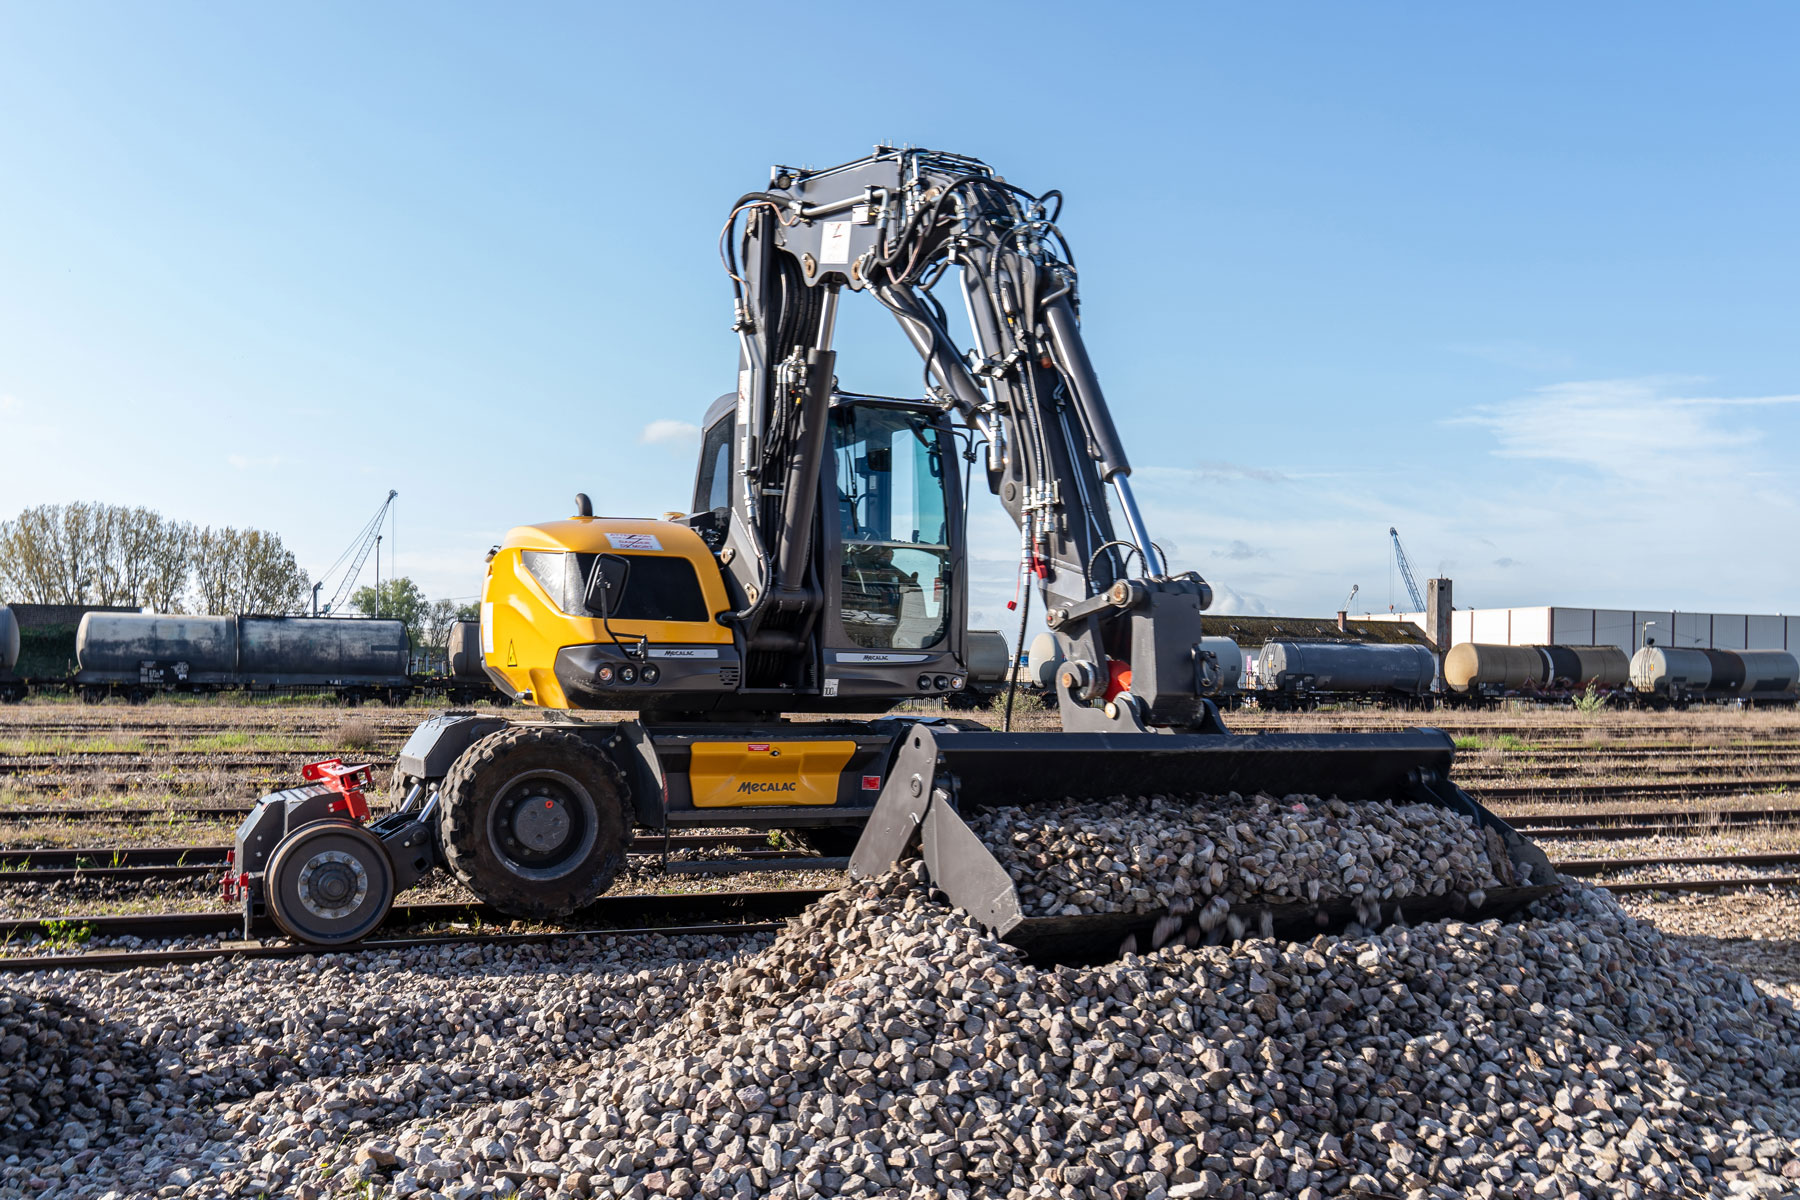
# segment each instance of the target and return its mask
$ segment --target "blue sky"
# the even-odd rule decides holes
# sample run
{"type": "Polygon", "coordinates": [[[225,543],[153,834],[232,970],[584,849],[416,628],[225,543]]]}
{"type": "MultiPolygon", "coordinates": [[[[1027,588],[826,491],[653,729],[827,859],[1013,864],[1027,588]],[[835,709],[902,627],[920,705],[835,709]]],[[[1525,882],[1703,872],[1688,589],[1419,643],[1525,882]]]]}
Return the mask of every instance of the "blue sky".
{"type": "MultiPolygon", "coordinates": [[[[1388,526],[1397,524],[1421,573],[1450,572],[1460,605],[1534,603],[1790,613],[1800,604],[1795,451],[1800,448],[1800,86],[1791,65],[1800,14],[1793,6],[1510,6],[914,5],[807,12],[746,6],[34,4],[0,0],[0,511],[81,498],[150,505],[174,517],[277,529],[313,571],[329,565],[391,487],[398,489],[397,566],[437,595],[473,595],[485,550],[513,524],[565,515],[578,489],[609,513],[654,514],[687,503],[694,450],[684,427],[734,381],[735,350],[715,235],[732,199],[765,183],[771,162],[826,166],[886,141],[974,153],[1026,188],[1064,190],[1090,345],[1131,455],[1152,528],[1176,562],[1213,578],[1226,609],[1308,614],[1389,604],[1388,526]]],[[[840,374],[847,387],[903,393],[917,388],[918,363],[874,306],[845,306],[840,374]]],[[[976,623],[1002,621],[1015,539],[994,504],[977,517],[976,623]]]]}

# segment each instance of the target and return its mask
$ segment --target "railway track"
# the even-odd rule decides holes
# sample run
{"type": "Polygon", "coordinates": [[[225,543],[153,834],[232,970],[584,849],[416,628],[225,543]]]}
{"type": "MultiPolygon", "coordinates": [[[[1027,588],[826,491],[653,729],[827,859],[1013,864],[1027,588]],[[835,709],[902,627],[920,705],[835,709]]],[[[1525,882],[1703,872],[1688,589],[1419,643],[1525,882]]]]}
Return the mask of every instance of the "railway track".
{"type": "MultiPolygon", "coordinates": [[[[575,916],[588,924],[570,929],[497,933],[445,933],[368,939],[351,947],[331,948],[287,942],[233,941],[220,946],[106,949],[63,954],[0,956],[0,974],[32,971],[113,970],[240,958],[284,958],[336,952],[388,952],[428,946],[548,944],[577,939],[699,935],[749,935],[776,932],[784,922],[829,893],[820,889],[780,889],[768,891],[603,897],[575,916]]],[[[47,932],[47,919],[63,931],[80,927],[83,937],[230,938],[242,932],[241,914],[224,913],[0,919],[0,935],[5,940],[47,932]]],[[[1786,874],[1697,880],[1611,882],[1596,885],[1617,894],[1708,892],[1800,886],[1800,875],[1786,874]]],[[[425,903],[394,906],[382,928],[453,923],[460,920],[508,922],[512,919],[480,904],[425,903]]],[[[1582,860],[1565,866],[1626,869],[1633,865],[1779,865],[1754,862],[1759,857],[1796,862],[1799,855],[1652,860],[1582,860]]]]}
{"type": "MultiPolygon", "coordinates": [[[[582,937],[677,936],[707,933],[749,934],[771,932],[828,893],[818,889],[777,889],[762,891],[603,896],[570,919],[584,923],[576,929],[474,934],[456,933],[366,940],[353,948],[359,951],[383,951],[444,944],[472,945],[546,942],[582,937]]],[[[217,947],[166,947],[7,957],[0,955],[0,972],[83,969],[115,969],[237,957],[297,957],[333,949],[284,942],[239,942],[217,947]]],[[[54,919],[59,930],[80,929],[83,937],[134,937],[148,939],[237,938],[243,933],[242,915],[234,912],[184,914],[142,914],[54,919]]],[[[512,924],[514,919],[481,904],[424,903],[392,907],[383,930],[466,921],[512,924]]],[[[0,919],[0,941],[46,933],[45,918],[0,919]]]]}
{"type": "MultiPolygon", "coordinates": [[[[0,884],[88,881],[140,881],[216,877],[226,869],[226,846],[177,851],[155,848],[112,852],[34,852],[0,857],[0,884]]],[[[749,871],[832,870],[847,868],[847,857],[795,857],[780,849],[765,849],[767,840],[751,835],[702,835],[671,839],[670,852],[728,848],[742,851],[732,858],[669,863],[672,874],[689,874],[749,871]]],[[[1800,850],[1759,853],[1552,860],[1559,872],[1576,877],[1589,877],[1617,871],[1665,866],[1766,866],[1800,862],[1800,850]]],[[[632,856],[645,860],[659,857],[659,850],[635,850],[632,856]]]]}
{"type": "MultiPolygon", "coordinates": [[[[1800,773],[1794,776],[1741,779],[1704,778],[1647,782],[1572,784],[1489,784],[1459,776],[1457,780],[1486,805],[1504,814],[1507,803],[1534,802],[1544,804],[1586,805],[1612,801],[1682,799],[1755,793],[1800,795],[1800,773]]],[[[252,809],[253,798],[229,805],[168,803],[142,807],[127,805],[82,806],[78,804],[19,807],[0,806],[0,821],[104,821],[163,820],[173,815],[193,820],[239,820],[252,809]]],[[[277,790],[286,778],[266,781],[267,790],[277,790]]],[[[1536,815],[1520,813],[1518,820],[1533,821],[1536,815]]]]}
{"type": "Polygon", "coordinates": [[[1800,791],[1800,778],[1782,777],[1743,779],[1696,779],[1648,782],[1573,784],[1510,784],[1491,786],[1457,776],[1459,784],[1490,807],[1506,801],[1533,800],[1546,803],[1578,803],[1588,800],[1609,800],[1730,795],[1748,792],[1800,791]]]}
{"type": "MultiPolygon", "coordinates": [[[[205,845],[185,848],[146,847],[0,851],[0,883],[47,882],[79,876],[90,879],[132,879],[179,878],[223,872],[231,845],[205,845]]],[[[791,851],[771,846],[767,834],[695,833],[670,836],[667,840],[649,834],[637,840],[632,854],[640,858],[654,858],[662,854],[735,849],[745,861],[835,862],[839,859],[794,858],[791,851]]]]}

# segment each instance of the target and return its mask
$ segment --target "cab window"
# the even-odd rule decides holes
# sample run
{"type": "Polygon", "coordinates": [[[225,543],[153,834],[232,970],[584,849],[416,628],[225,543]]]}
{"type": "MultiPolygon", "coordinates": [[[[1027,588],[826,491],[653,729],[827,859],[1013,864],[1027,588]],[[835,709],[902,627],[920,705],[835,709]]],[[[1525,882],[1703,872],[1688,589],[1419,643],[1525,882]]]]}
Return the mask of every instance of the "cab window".
{"type": "Polygon", "coordinates": [[[837,517],[843,550],[841,619],[852,643],[871,648],[921,649],[936,645],[945,635],[949,618],[949,555],[945,463],[936,423],[923,414],[869,404],[838,408],[833,415],[833,446],[837,478],[837,517]]]}
{"type": "Polygon", "coordinates": [[[696,485],[693,511],[697,513],[730,507],[731,447],[734,418],[728,415],[718,421],[705,433],[702,443],[696,485]]]}

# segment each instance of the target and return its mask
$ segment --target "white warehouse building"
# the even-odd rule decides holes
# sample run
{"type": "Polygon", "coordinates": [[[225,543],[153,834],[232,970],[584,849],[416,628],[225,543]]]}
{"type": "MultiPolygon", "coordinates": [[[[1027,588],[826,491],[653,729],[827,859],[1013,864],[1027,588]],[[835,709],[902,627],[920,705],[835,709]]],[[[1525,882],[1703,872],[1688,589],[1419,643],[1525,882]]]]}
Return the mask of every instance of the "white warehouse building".
{"type": "MultiPolygon", "coordinates": [[[[1632,610],[1534,606],[1484,609],[1454,609],[1451,614],[1451,643],[1471,642],[1504,645],[1614,645],[1630,655],[1650,638],[1656,645],[1735,650],[1782,649],[1800,652],[1800,616],[1698,613],[1663,610],[1632,610]]],[[[1410,622],[1425,630],[1428,618],[1423,612],[1361,615],[1354,620],[1410,622]]]]}

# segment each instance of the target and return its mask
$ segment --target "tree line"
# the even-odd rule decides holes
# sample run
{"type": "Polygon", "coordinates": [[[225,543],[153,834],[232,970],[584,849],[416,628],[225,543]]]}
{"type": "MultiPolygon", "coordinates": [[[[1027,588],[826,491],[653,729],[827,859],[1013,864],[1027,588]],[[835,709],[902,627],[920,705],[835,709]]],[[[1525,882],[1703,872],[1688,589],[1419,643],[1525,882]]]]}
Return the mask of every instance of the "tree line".
{"type": "Polygon", "coordinates": [[[24,603],[145,607],[157,611],[299,613],[310,600],[310,581],[276,534],[256,529],[217,528],[169,519],[148,508],[83,502],[64,505],[46,504],[25,509],[15,519],[0,521],[0,593],[24,603]]]}
{"type": "MultiPolygon", "coordinates": [[[[0,602],[138,607],[160,612],[303,614],[310,612],[312,582],[276,533],[250,528],[199,526],[141,507],[78,502],[65,505],[37,505],[0,524],[0,602]]],[[[455,620],[475,618],[475,606],[428,600],[412,580],[403,577],[356,589],[350,603],[363,614],[401,619],[414,645],[441,646],[455,620]]]]}

